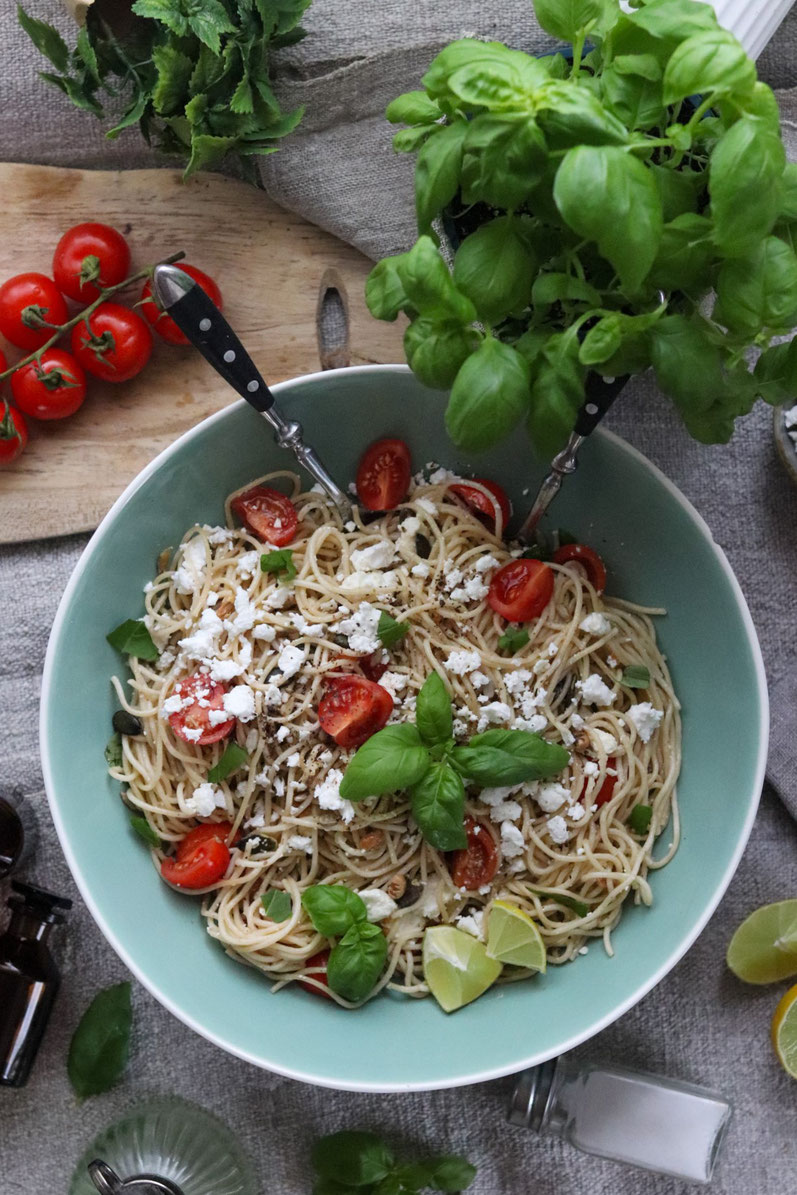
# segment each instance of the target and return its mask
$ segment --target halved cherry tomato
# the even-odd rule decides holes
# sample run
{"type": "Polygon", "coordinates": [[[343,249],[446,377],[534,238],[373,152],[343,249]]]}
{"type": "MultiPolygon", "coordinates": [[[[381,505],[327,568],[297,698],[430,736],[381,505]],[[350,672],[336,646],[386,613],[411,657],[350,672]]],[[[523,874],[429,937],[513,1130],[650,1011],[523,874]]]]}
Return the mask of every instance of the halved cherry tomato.
{"type": "Polygon", "coordinates": [[[232,829],[230,823],[207,823],[196,827],[180,842],[175,859],[165,858],[161,865],[161,876],[169,883],[178,887],[193,889],[206,888],[218,882],[225,874],[230,858],[230,851],[226,843],[232,829]]]}
{"type": "Polygon", "coordinates": [[[321,728],[335,740],[337,744],[345,748],[353,748],[359,746],[375,733],[384,728],[393,710],[393,699],[386,689],[374,682],[352,673],[339,676],[330,676],[327,680],[328,689],[319,703],[318,715],[321,728]]]}
{"type": "Polygon", "coordinates": [[[367,448],[360,461],[356,477],[356,491],[361,502],[368,510],[383,511],[392,509],[400,503],[408,491],[411,474],[411,460],[408,447],[402,440],[387,438],[374,442],[367,448]]]}
{"type": "Polygon", "coordinates": [[[146,323],[133,311],[117,303],[104,302],[88,317],[88,328],[83,320],[72,330],[71,339],[72,351],[85,371],[108,382],[124,382],[136,376],[148,362],[152,349],[152,335],[146,323]]]}
{"type": "Polygon", "coordinates": [[[0,331],[11,344],[28,351],[38,348],[53,336],[53,327],[36,327],[36,320],[58,326],[67,321],[67,309],[63,297],[52,279],[40,273],[29,272],[17,275],[9,279],[0,286],[0,331]]]}
{"type": "Polygon", "coordinates": [[[495,573],[490,584],[487,602],[498,614],[512,622],[527,622],[539,616],[550,601],[554,586],[554,574],[548,565],[538,560],[518,558],[505,565],[495,573]]]}
{"type": "Polygon", "coordinates": [[[607,773],[599,790],[593,799],[593,803],[599,807],[609,802],[612,798],[617,779],[616,770],[617,760],[613,757],[607,758],[607,767],[616,773],[613,775],[607,773]]]}
{"type": "Polygon", "coordinates": [[[0,467],[9,464],[21,454],[28,442],[28,434],[27,425],[22,413],[10,407],[5,400],[0,399],[0,467]]]}
{"type": "Polygon", "coordinates": [[[322,985],[325,990],[303,979],[297,981],[300,987],[314,995],[327,999],[333,999],[328,990],[327,967],[330,951],[325,949],[320,951],[306,961],[305,965],[307,969],[318,969],[319,973],[312,976],[316,983],[322,985]]]}
{"type": "Polygon", "coordinates": [[[379,649],[366,656],[359,659],[359,665],[364,676],[369,680],[377,683],[390,666],[389,662],[382,659],[383,653],[383,649],[379,649]]]}
{"type": "MultiPolygon", "coordinates": [[[[158,305],[152,293],[152,283],[149,279],[142,290],[141,310],[143,315],[159,336],[168,343],[178,345],[188,345],[188,339],[171,317],[166,314],[158,305]]],[[[197,268],[184,262],[180,262],[178,268],[184,271],[199,284],[217,308],[222,309],[223,305],[222,296],[218,286],[210,276],[197,268]]]]}
{"type": "Polygon", "coordinates": [[[279,547],[285,546],[293,540],[298,524],[298,517],[296,509],[290,499],[279,491],[262,485],[257,485],[234,498],[230,504],[234,513],[257,538],[279,547]]]}
{"type": "Polygon", "coordinates": [[[210,712],[222,710],[227,687],[223,683],[213,681],[207,676],[196,673],[180,681],[175,687],[173,695],[181,697],[187,704],[169,715],[169,722],[176,735],[187,742],[207,745],[228,737],[235,725],[235,718],[228,719],[216,725],[211,724],[210,712]],[[198,731],[198,735],[190,733],[198,731]]]}
{"type": "Polygon", "coordinates": [[[573,561],[582,565],[586,572],[588,580],[599,594],[605,590],[607,577],[605,565],[601,558],[591,547],[581,544],[566,544],[557,549],[553,558],[555,563],[564,564],[573,561]]]}
{"type": "Polygon", "coordinates": [[[452,852],[449,858],[449,867],[455,887],[475,890],[492,881],[498,868],[498,849],[490,832],[485,825],[470,817],[465,817],[465,827],[468,844],[466,848],[452,852]]]}
{"type": "MultiPolygon", "coordinates": [[[[465,483],[456,483],[449,486],[450,491],[458,496],[489,529],[496,530],[496,514],[495,503],[480,490],[465,483]]],[[[498,483],[485,478],[472,479],[491,493],[495,499],[501,514],[502,533],[505,531],[511,515],[511,504],[504,490],[498,483]]]]}
{"type": "Polygon", "coordinates": [[[100,289],[121,283],[127,276],[130,264],[130,251],[124,236],[115,229],[105,224],[94,222],[85,222],[72,227],[63,234],[56,247],[53,260],[53,276],[60,291],[75,301],[86,304],[99,297],[100,289]]]}
{"type": "Polygon", "coordinates": [[[15,372],[11,377],[11,390],[17,406],[27,414],[43,420],[60,419],[73,414],[82,404],[86,395],[86,379],[84,371],[72,355],[58,348],[50,348],[42,354],[39,362],[33,361],[15,372]]]}

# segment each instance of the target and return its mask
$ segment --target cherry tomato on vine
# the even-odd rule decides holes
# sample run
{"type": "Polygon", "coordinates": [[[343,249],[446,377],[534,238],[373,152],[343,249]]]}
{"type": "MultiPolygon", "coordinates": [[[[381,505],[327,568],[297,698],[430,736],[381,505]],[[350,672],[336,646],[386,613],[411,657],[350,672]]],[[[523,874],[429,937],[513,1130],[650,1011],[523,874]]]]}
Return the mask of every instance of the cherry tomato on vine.
{"type": "Polygon", "coordinates": [[[488,827],[471,817],[466,817],[464,823],[467,836],[468,847],[450,853],[449,866],[453,882],[456,887],[473,891],[492,881],[498,868],[498,849],[488,827]]]}
{"type": "Polygon", "coordinates": [[[293,540],[298,524],[298,516],[295,507],[290,499],[279,491],[266,486],[257,485],[234,498],[231,503],[231,510],[251,532],[258,538],[277,547],[285,546],[293,540]]]}
{"type": "Polygon", "coordinates": [[[509,562],[495,573],[490,584],[487,600],[492,609],[510,622],[527,622],[539,616],[550,601],[554,586],[554,574],[548,565],[536,559],[519,558],[509,562]]]}
{"type": "Polygon", "coordinates": [[[130,250],[124,237],[115,229],[103,223],[87,222],[74,226],[66,231],[57,244],[53,260],[53,277],[60,291],[75,301],[86,304],[98,298],[101,288],[117,285],[127,277],[130,265],[130,250]]]}
{"type": "Polygon", "coordinates": [[[359,746],[375,733],[384,728],[393,710],[393,700],[389,692],[377,683],[353,674],[327,677],[327,690],[319,703],[318,716],[321,729],[331,736],[337,744],[345,748],[353,748],[359,746]]]}
{"type": "Polygon", "coordinates": [[[22,413],[10,407],[8,403],[0,399],[0,466],[7,465],[18,457],[24,449],[28,441],[28,434],[27,425],[22,413]]]}
{"type": "Polygon", "coordinates": [[[108,302],[101,304],[88,318],[89,330],[83,320],[72,329],[71,344],[73,353],[86,372],[110,382],[124,382],[136,376],[148,362],[152,349],[152,335],[146,323],[134,312],[119,304],[108,302]]]}
{"type": "Polygon", "coordinates": [[[575,562],[581,565],[585,569],[588,580],[599,594],[605,590],[607,578],[606,568],[602,559],[590,546],[576,543],[563,545],[555,551],[553,558],[555,563],[560,564],[575,562]]]}
{"type": "Polygon", "coordinates": [[[450,484],[449,489],[489,528],[494,531],[496,527],[496,502],[501,514],[502,532],[504,534],[511,515],[511,505],[508,497],[503,489],[498,483],[486,478],[475,478],[474,480],[494,497],[495,503],[480,490],[466,483],[450,484]]]}
{"type": "Polygon", "coordinates": [[[226,841],[233,828],[228,822],[202,824],[192,829],[179,844],[175,859],[165,858],[161,865],[161,875],[166,881],[174,886],[191,889],[201,889],[217,883],[225,874],[230,858],[230,852],[226,841]]]}
{"type": "Polygon", "coordinates": [[[411,474],[411,460],[408,446],[400,439],[388,438],[374,442],[367,448],[360,461],[356,477],[356,489],[359,500],[368,510],[381,511],[392,509],[400,503],[408,491],[411,474]]]}
{"type": "Polygon", "coordinates": [[[73,414],[82,404],[86,395],[86,379],[84,371],[72,355],[58,348],[50,348],[43,353],[39,362],[34,361],[16,371],[11,378],[11,389],[16,404],[25,414],[44,420],[60,419],[73,414]]]}
{"type": "Polygon", "coordinates": [[[17,275],[9,279],[0,286],[0,331],[11,344],[28,351],[41,347],[53,335],[53,327],[42,327],[42,322],[56,327],[67,321],[67,309],[63,297],[53,281],[41,273],[29,272],[17,275]]]}
{"type": "MultiPolygon", "coordinates": [[[[157,334],[168,343],[178,345],[185,345],[190,342],[171,317],[166,314],[158,305],[153,295],[151,280],[147,280],[142,291],[141,312],[157,334]]],[[[198,283],[218,308],[222,309],[223,305],[222,296],[218,286],[210,276],[197,268],[181,261],[177,267],[184,271],[198,283]]]]}

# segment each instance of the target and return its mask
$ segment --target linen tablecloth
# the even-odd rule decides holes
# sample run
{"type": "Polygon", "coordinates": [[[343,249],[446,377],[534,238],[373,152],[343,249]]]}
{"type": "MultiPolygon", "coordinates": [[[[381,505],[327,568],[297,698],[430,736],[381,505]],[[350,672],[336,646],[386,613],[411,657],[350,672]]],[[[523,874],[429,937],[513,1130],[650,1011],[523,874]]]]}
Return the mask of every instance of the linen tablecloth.
{"type": "MultiPolygon", "coordinates": [[[[0,1192],[65,1192],[70,1171],[92,1134],[148,1093],[178,1093],[213,1110],[230,1124],[255,1162],[264,1194],[295,1195],[309,1190],[308,1153],[314,1136],[348,1126],[384,1130],[395,1142],[464,1153],[479,1166],[475,1195],[582,1195],[680,1195],[690,1189],[675,1180],[634,1172],[505,1125],[503,1117],[512,1079],[438,1093],[377,1096],[329,1092],[275,1076],[230,1057],[183,1026],[134,983],[135,1031],[130,1069],[116,1090],[78,1106],[66,1079],[65,1060],[70,1035],[94,991],[127,975],[79,899],[48,818],[38,759],[36,723],[43,654],[57,603],[87,538],[78,536],[0,550],[0,721],[5,736],[0,790],[26,794],[38,812],[42,840],[27,877],[77,902],[61,937],[63,985],[56,1012],[27,1088],[0,1090],[0,1192]]],[[[309,104],[302,131],[268,162],[265,182],[275,197],[375,255],[403,248],[409,234],[409,165],[390,151],[390,131],[380,117],[388,98],[416,83],[436,48],[467,31],[502,38],[526,48],[546,46],[527,0],[440,2],[316,0],[306,19],[311,38],[286,56],[281,87],[309,104]]],[[[577,1052],[584,1058],[613,1060],[711,1086],[734,1100],[735,1115],[712,1190],[719,1195],[784,1195],[797,1188],[797,1085],[782,1072],[768,1044],[769,1020],[780,990],[745,988],[724,968],[724,950],[737,923],[758,904],[794,896],[797,828],[768,787],[745,857],[722,905],[689,954],[641,1004],[577,1052]]],[[[771,437],[771,411],[762,407],[743,424],[729,447],[705,448],[690,441],[670,408],[646,379],[632,385],[612,415],[611,426],[660,466],[694,503],[727,553],[752,609],[777,703],[781,746],[788,729],[786,695],[797,670],[797,494],[779,464],[771,437]]],[[[0,79],[0,159],[78,166],[147,166],[153,160],[134,132],[112,144],[102,140],[101,128],[35,79],[39,58],[16,29],[12,0],[0,0],[6,59],[0,79]]],[[[797,16],[793,15],[761,61],[762,75],[781,89],[797,84],[797,16]]],[[[784,799],[797,799],[797,778],[791,775],[792,752],[778,748],[776,778],[784,799]]],[[[56,0],[29,0],[28,8],[41,18],[58,18],[56,0]]],[[[780,94],[790,140],[794,94],[780,94]]],[[[263,1016],[279,1016],[279,1010],[264,991],[263,1016]]]]}

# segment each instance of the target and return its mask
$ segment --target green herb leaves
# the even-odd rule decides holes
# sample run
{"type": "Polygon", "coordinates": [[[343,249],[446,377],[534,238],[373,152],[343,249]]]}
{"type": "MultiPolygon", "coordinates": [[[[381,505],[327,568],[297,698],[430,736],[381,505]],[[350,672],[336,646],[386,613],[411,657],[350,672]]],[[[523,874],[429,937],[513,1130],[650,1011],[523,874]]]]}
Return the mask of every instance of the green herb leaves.
{"type": "Polygon", "coordinates": [[[248,759],[248,752],[236,742],[229,742],[225,748],[217,764],[208,771],[207,779],[211,783],[218,784],[239,768],[248,759]]]}
{"type": "Polygon", "coordinates": [[[464,826],[465,790],[461,776],[451,764],[445,761],[436,761],[431,763],[423,777],[411,789],[411,808],[413,816],[425,840],[438,850],[445,851],[464,848],[468,845],[464,826]]]}
{"type": "Polygon", "coordinates": [[[266,916],[275,923],[281,923],[289,919],[293,910],[291,897],[286,891],[279,889],[272,889],[261,896],[261,904],[266,916]]]}
{"type": "Polygon", "coordinates": [[[453,1193],[462,1191],[470,1186],[476,1175],[476,1168],[463,1158],[454,1155],[424,1158],[412,1163],[399,1163],[389,1146],[375,1133],[349,1130],[332,1134],[317,1141],[311,1155],[312,1166],[318,1177],[313,1187],[313,1195],[416,1195],[423,1190],[453,1193]]]}
{"type": "Polygon", "coordinates": [[[340,795],[345,799],[356,802],[381,793],[406,789],[419,780],[429,766],[428,751],[421,741],[417,728],[410,724],[389,725],[367,740],[357,751],[348,766],[340,786],[340,795]]]}
{"type": "Polygon", "coordinates": [[[396,621],[387,612],[381,611],[377,627],[377,635],[384,648],[392,648],[403,639],[409,630],[409,623],[396,621]]]}
{"type": "Polygon", "coordinates": [[[477,350],[464,361],[453,384],[445,418],[448,432],[455,444],[465,451],[483,451],[500,441],[513,429],[528,408],[531,374],[528,362],[515,348],[489,336],[482,341],[477,350]]]}
{"type": "Polygon", "coordinates": [[[416,726],[421,739],[428,748],[445,742],[451,738],[453,731],[453,715],[450,698],[442,678],[437,672],[431,672],[418,695],[416,703],[416,726]]]}
{"type": "Polygon", "coordinates": [[[624,670],[621,677],[621,684],[627,687],[637,689],[647,689],[650,684],[650,672],[646,665],[629,665],[624,670]]]}
{"type": "Polygon", "coordinates": [[[129,818],[131,827],[139,837],[151,847],[158,849],[162,846],[161,840],[156,832],[150,825],[145,817],[138,815],[133,815],[129,818]]]}
{"type": "Polygon", "coordinates": [[[302,896],[302,903],[317,931],[327,937],[341,937],[330,953],[327,965],[327,979],[332,990],[355,1004],[368,996],[382,971],[387,955],[387,941],[379,927],[368,922],[365,903],[359,895],[343,885],[319,885],[305,890],[302,896]]]}
{"type": "Polygon", "coordinates": [[[548,742],[530,731],[494,729],[473,736],[465,746],[455,748],[452,752],[452,762],[467,778],[485,787],[506,786],[549,777],[561,772],[568,764],[570,756],[564,747],[548,742]]]}
{"type": "Polygon", "coordinates": [[[131,987],[130,982],[123,982],[105,989],[97,994],[81,1019],[70,1043],[67,1065],[69,1080],[79,1099],[106,1092],[118,1081],[127,1065],[132,1022],[131,987]]]}
{"type": "Polygon", "coordinates": [[[289,584],[297,576],[297,570],[293,561],[293,552],[290,548],[272,550],[271,552],[262,554],[260,560],[261,571],[270,574],[276,574],[281,583],[289,584]]]}
{"type": "Polygon", "coordinates": [[[157,659],[159,652],[143,620],[134,620],[128,619],[113,630],[106,637],[109,644],[124,654],[131,655],[144,660],[152,660],[157,659]]]}
{"type": "Polygon", "coordinates": [[[633,832],[639,835],[646,835],[649,830],[653,812],[652,807],[642,804],[637,804],[632,807],[629,817],[628,823],[633,832]]]}
{"type": "Polygon", "coordinates": [[[499,650],[508,654],[513,655],[529,643],[529,632],[524,628],[511,626],[499,637],[498,644],[499,650]]]}
{"type": "Polygon", "coordinates": [[[19,23],[59,73],[44,72],[42,77],[62,91],[75,104],[101,118],[105,116],[106,95],[115,109],[118,95],[125,95],[126,110],[107,136],[115,137],[122,128],[138,123],[145,139],[167,153],[180,155],[187,161],[186,176],[200,168],[215,166],[230,152],[239,155],[246,164],[252,155],[272,153],[301,118],[303,109],[283,114],[270,84],[270,60],[274,51],[304,36],[299,21],[311,0],[281,0],[275,5],[247,0],[136,0],[131,9],[138,19],[134,23],[118,24],[118,34],[90,9],[71,52],[55,29],[19,10],[19,23]]]}

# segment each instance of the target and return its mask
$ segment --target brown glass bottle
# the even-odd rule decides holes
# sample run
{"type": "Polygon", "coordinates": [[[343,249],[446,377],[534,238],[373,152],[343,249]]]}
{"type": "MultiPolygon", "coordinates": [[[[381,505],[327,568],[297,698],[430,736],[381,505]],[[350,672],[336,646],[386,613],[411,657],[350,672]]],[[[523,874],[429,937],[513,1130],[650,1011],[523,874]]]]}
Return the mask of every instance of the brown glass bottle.
{"type": "Polygon", "coordinates": [[[25,1085],[42,1039],[60,982],[60,975],[47,944],[52,927],[63,922],[65,911],[71,908],[72,901],[15,880],[12,884],[13,893],[8,902],[12,917],[5,932],[0,938],[0,1085],[19,1087],[25,1085]]]}

